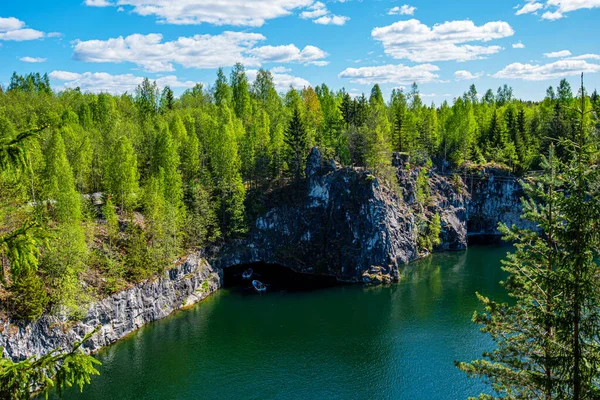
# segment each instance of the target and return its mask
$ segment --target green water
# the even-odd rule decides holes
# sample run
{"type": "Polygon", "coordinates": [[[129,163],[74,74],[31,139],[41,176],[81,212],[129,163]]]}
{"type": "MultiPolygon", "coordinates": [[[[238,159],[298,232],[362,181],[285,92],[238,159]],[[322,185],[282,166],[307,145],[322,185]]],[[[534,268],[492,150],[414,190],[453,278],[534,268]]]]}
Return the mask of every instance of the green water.
{"type": "Polygon", "coordinates": [[[439,254],[408,266],[403,282],[389,287],[369,288],[358,286],[346,286],[310,291],[277,291],[258,296],[236,288],[219,291],[194,308],[145,327],[132,336],[102,351],[97,357],[102,361],[101,373],[82,394],[71,390],[65,398],[106,399],[461,399],[487,389],[480,381],[468,378],[454,367],[454,360],[469,360],[478,356],[490,346],[490,341],[470,320],[474,309],[478,308],[475,291],[498,298],[507,298],[497,282],[505,276],[500,269],[500,261],[509,247],[473,247],[466,252],[439,254]]]}

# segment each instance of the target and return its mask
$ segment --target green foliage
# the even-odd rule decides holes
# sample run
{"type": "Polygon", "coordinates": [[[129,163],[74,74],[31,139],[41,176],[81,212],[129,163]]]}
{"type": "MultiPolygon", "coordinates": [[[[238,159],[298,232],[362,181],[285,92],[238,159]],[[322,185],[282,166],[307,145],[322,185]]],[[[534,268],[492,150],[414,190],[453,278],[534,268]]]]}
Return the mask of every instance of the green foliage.
{"type": "Polygon", "coordinates": [[[44,275],[50,290],[50,299],[56,310],[65,311],[71,318],[76,319],[82,315],[89,300],[89,293],[81,286],[80,276],[86,269],[88,253],[88,249],[82,227],[78,224],[62,224],[51,230],[49,242],[49,250],[43,253],[40,264],[40,269],[44,275]]]}
{"type": "Polygon", "coordinates": [[[162,260],[154,258],[154,252],[149,246],[149,242],[143,229],[135,223],[130,223],[126,230],[127,237],[126,246],[127,253],[124,262],[127,270],[126,274],[130,279],[138,281],[149,277],[157,271],[162,260]]]}
{"type": "Polygon", "coordinates": [[[109,244],[113,245],[117,241],[120,232],[118,216],[114,205],[110,196],[106,200],[103,211],[104,218],[106,222],[106,227],[107,235],[109,240],[109,244]]]}
{"type": "MultiPolygon", "coordinates": [[[[43,240],[43,233],[41,232],[37,223],[30,221],[26,221],[22,226],[4,236],[0,237],[0,257],[6,257],[10,265],[10,273],[13,278],[29,275],[37,272],[39,263],[40,251],[41,246],[45,244],[43,240]]],[[[6,277],[2,274],[0,281],[6,283],[6,277]]]]}
{"type": "Polygon", "coordinates": [[[441,243],[440,232],[441,234],[441,219],[440,215],[436,213],[431,218],[429,222],[424,218],[420,218],[418,224],[418,247],[425,250],[429,252],[433,251],[433,249],[441,243]]]}
{"type": "MultiPolygon", "coordinates": [[[[541,232],[504,226],[502,230],[507,240],[515,243],[515,251],[508,255],[502,268],[510,275],[503,284],[514,301],[510,303],[499,303],[479,294],[479,298],[485,307],[485,313],[475,313],[473,319],[495,342],[495,350],[484,353],[484,359],[456,365],[469,375],[483,377],[490,382],[497,396],[482,396],[482,398],[499,398],[594,399],[600,396],[599,374],[600,366],[600,350],[597,342],[600,323],[600,286],[597,278],[600,273],[599,255],[600,239],[598,227],[600,223],[600,179],[597,138],[589,134],[588,107],[582,90],[581,103],[576,110],[578,127],[576,137],[561,139],[562,154],[555,156],[554,145],[550,145],[548,158],[542,157],[543,175],[530,177],[522,186],[530,199],[523,202],[524,212],[523,217],[535,223],[541,232]]],[[[571,101],[566,84],[562,82],[560,97],[565,101],[571,101]]]]}
{"type": "Polygon", "coordinates": [[[126,136],[122,136],[117,142],[108,157],[105,174],[104,175],[106,191],[110,195],[115,197],[116,204],[120,206],[122,210],[132,211],[137,204],[139,192],[139,174],[136,154],[130,140],[126,136]]]}
{"type": "MultiPolygon", "coordinates": [[[[255,82],[249,82],[247,71],[238,63],[228,78],[221,69],[210,91],[199,83],[177,98],[170,87],[161,88],[146,78],[132,94],[119,95],[83,93],[78,89],[51,92],[47,78],[38,74],[13,75],[8,90],[0,94],[0,251],[8,262],[3,283],[8,290],[19,276],[37,275],[49,297],[48,310],[72,309],[69,313],[77,316],[79,307],[90,295],[110,293],[130,282],[156,274],[187,251],[244,234],[267,194],[286,183],[289,174],[297,179],[303,176],[305,159],[311,146],[318,145],[324,155],[342,164],[362,167],[399,193],[395,168],[390,163],[392,151],[401,151],[415,164],[431,167],[430,159],[445,173],[462,166],[506,165],[506,170],[525,175],[530,169],[539,169],[541,154],[546,154],[551,144],[574,138],[577,128],[574,96],[566,80],[550,91],[541,103],[515,101],[509,87],[486,91],[481,98],[473,85],[452,103],[425,104],[416,84],[405,91],[394,89],[388,103],[376,84],[369,93],[356,96],[342,90],[334,91],[324,84],[278,94],[270,71],[257,70],[255,82]],[[105,205],[108,232],[100,219],[102,205],[95,201],[108,196],[115,207],[105,205]],[[118,232],[117,213],[126,229],[118,232]],[[53,129],[36,129],[18,134],[30,128],[50,125],[53,129]]],[[[417,179],[417,201],[425,208],[430,200],[427,176],[423,168],[417,179]]],[[[435,230],[425,211],[419,228],[425,249],[436,245],[430,233],[435,230]]],[[[556,153],[561,162],[569,160],[568,146],[558,146],[556,153]]],[[[600,109],[598,95],[585,98],[590,107],[600,109]]],[[[586,126],[596,127],[587,115],[586,126]]]]}
{"type": "Polygon", "coordinates": [[[427,168],[423,167],[419,168],[417,177],[416,182],[416,186],[415,197],[417,201],[421,206],[425,206],[428,202],[431,195],[428,178],[428,172],[427,168]]]}
{"type": "Polygon", "coordinates": [[[54,131],[51,137],[46,153],[46,183],[45,192],[50,202],[53,203],[53,214],[56,220],[61,223],[76,223],[81,220],[81,196],[76,190],[72,170],[67,159],[65,145],[61,135],[59,131],[54,131]]]}
{"type": "Polygon", "coordinates": [[[186,238],[186,245],[190,248],[200,248],[216,241],[221,235],[217,216],[215,211],[211,206],[212,202],[210,192],[200,184],[196,183],[191,185],[188,191],[188,198],[186,201],[189,210],[186,222],[184,223],[186,238]]]}
{"type": "Polygon", "coordinates": [[[9,309],[11,317],[20,320],[27,320],[34,321],[42,315],[49,301],[47,293],[41,278],[34,273],[30,273],[17,276],[14,281],[9,287],[11,294],[9,301],[9,309]]]}
{"type": "Polygon", "coordinates": [[[300,112],[298,107],[293,109],[293,113],[287,129],[285,132],[285,137],[284,141],[287,146],[287,160],[290,171],[296,180],[300,179],[303,175],[304,165],[308,149],[307,144],[307,132],[301,117],[300,112]]]}
{"type": "Polygon", "coordinates": [[[65,353],[57,349],[37,359],[33,357],[17,363],[5,358],[0,358],[0,400],[26,400],[34,398],[37,393],[42,394],[47,398],[50,391],[56,391],[59,396],[69,387],[76,386],[82,391],[84,385],[89,384],[92,376],[100,374],[95,367],[102,364],[91,356],[83,353],[80,346],[98,332],[94,330],[83,338],[80,342],[76,342],[71,350],[65,353]]]}
{"type": "Polygon", "coordinates": [[[429,227],[429,239],[433,247],[441,245],[441,240],[440,236],[441,230],[441,217],[437,212],[432,218],[429,227]]]}

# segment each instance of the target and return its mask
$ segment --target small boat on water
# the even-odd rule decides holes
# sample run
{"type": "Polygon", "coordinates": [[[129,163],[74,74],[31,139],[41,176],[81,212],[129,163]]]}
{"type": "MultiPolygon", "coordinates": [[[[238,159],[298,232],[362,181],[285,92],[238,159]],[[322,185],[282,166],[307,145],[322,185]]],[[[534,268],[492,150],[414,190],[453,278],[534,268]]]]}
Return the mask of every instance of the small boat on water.
{"type": "Polygon", "coordinates": [[[242,273],[242,279],[250,279],[252,277],[253,273],[253,269],[251,268],[250,268],[246,270],[242,273]]]}
{"type": "Polygon", "coordinates": [[[263,283],[257,280],[253,280],[252,283],[253,286],[256,291],[260,293],[261,292],[265,292],[267,288],[263,283]]]}

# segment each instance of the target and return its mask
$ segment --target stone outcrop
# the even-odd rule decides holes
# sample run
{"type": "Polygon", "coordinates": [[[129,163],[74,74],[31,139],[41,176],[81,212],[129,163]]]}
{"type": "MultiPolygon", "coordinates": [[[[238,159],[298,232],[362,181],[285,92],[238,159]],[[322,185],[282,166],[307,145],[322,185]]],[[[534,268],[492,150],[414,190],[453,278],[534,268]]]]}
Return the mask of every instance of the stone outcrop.
{"type": "Polygon", "coordinates": [[[0,320],[0,347],[4,347],[4,355],[16,360],[42,355],[57,347],[68,349],[96,327],[100,326],[99,333],[95,335],[83,345],[84,350],[93,352],[116,341],[150,322],[166,317],[176,310],[193,305],[222,286],[222,271],[214,268],[197,254],[193,254],[182,263],[157,278],[143,282],[121,292],[92,304],[84,318],[77,322],[69,321],[65,318],[45,316],[34,323],[26,324],[0,320]]]}
{"type": "MultiPolygon", "coordinates": [[[[339,281],[358,282],[368,281],[370,276],[376,276],[375,281],[395,281],[399,279],[401,266],[425,254],[418,248],[417,215],[421,214],[414,196],[417,171],[405,172],[400,166],[398,172],[403,198],[366,170],[354,168],[339,168],[332,162],[323,160],[318,148],[313,148],[307,160],[305,186],[298,184],[285,188],[276,196],[288,198],[287,202],[270,201],[267,213],[258,217],[247,238],[229,243],[211,258],[211,263],[223,267],[261,262],[283,265],[299,272],[335,276],[339,281]]],[[[442,221],[442,243],[439,250],[457,250],[466,248],[465,196],[458,194],[447,178],[431,175],[430,183],[432,196],[425,214],[430,216],[439,211],[442,221]]]]}
{"type": "Polygon", "coordinates": [[[498,222],[511,226],[515,225],[523,228],[536,229],[534,225],[528,221],[521,219],[522,208],[521,199],[525,195],[518,180],[495,168],[468,174],[464,179],[466,187],[470,194],[471,198],[466,207],[467,230],[469,236],[499,236],[498,222]]]}
{"type": "Polygon", "coordinates": [[[274,195],[291,199],[271,205],[268,212],[258,218],[247,239],[229,243],[214,257],[214,262],[221,267],[258,262],[279,264],[300,272],[335,276],[339,281],[361,282],[363,274],[373,266],[380,267],[385,274],[395,279],[399,278],[398,266],[415,259],[418,255],[415,242],[414,221],[413,215],[402,207],[400,201],[393,192],[385,187],[370,173],[350,168],[338,168],[330,162],[324,162],[318,149],[313,147],[306,165],[306,182],[304,186],[293,185],[274,195]]]}

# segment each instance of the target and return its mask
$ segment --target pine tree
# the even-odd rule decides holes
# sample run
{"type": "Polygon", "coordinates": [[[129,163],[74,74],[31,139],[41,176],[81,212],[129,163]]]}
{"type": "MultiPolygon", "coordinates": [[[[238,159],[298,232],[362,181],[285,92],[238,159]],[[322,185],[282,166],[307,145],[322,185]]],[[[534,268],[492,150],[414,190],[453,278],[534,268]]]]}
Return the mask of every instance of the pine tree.
{"type": "Polygon", "coordinates": [[[304,164],[307,153],[307,133],[298,108],[294,108],[292,116],[285,134],[285,142],[287,146],[288,157],[287,155],[289,169],[295,180],[299,180],[303,175],[304,164]]]}
{"type": "Polygon", "coordinates": [[[232,93],[233,109],[236,115],[243,123],[246,127],[250,122],[250,117],[252,112],[249,91],[249,86],[247,76],[244,67],[241,63],[236,63],[233,68],[231,74],[231,87],[232,93]]]}
{"type": "Polygon", "coordinates": [[[67,389],[73,386],[77,386],[81,392],[84,385],[89,383],[92,376],[100,374],[95,367],[102,364],[92,356],[86,354],[80,349],[81,345],[97,333],[97,329],[86,335],[69,350],[65,351],[58,349],[52,351],[40,357],[32,357],[19,362],[14,362],[10,359],[0,358],[0,398],[10,400],[28,399],[38,394],[47,396],[51,392],[55,392],[60,396],[67,389]]]}
{"type": "Polygon", "coordinates": [[[350,125],[354,125],[354,120],[352,100],[351,96],[347,93],[344,93],[343,98],[342,96],[342,101],[339,107],[343,118],[346,124],[347,129],[350,125]]]}
{"type": "Polygon", "coordinates": [[[161,95],[160,102],[160,110],[164,113],[173,110],[174,106],[174,94],[171,88],[167,85],[168,86],[165,86],[161,95]]]}

